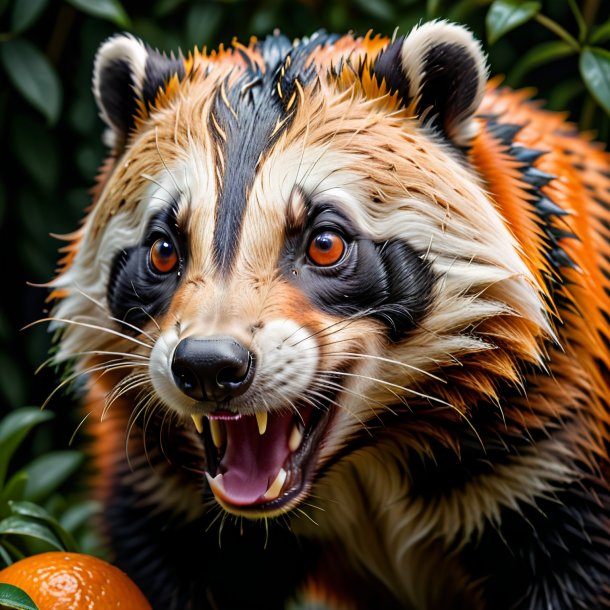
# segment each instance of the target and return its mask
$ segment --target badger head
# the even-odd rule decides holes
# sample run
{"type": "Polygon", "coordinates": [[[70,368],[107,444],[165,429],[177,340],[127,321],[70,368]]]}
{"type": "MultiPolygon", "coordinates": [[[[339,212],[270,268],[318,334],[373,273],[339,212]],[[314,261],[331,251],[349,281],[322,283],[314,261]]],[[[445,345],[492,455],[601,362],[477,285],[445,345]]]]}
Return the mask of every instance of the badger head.
{"type": "Polygon", "coordinates": [[[498,380],[518,384],[523,365],[541,364],[543,337],[551,335],[543,294],[511,233],[486,191],[484,181],[468,163],[468,148],[480,125],[475,115],[485,90],[486,68],[481,48],[466,29],[442,22],[422,25],[403,38],[314,36],[291,43],[279,35],[216,52],[167,58],[128,35],[115,36],[101,46],[95,64],[94,91],[114,154],[103,173],[93,207],[73,242],[63,270],[54,282],[57,324],[63,326],[57,361],[75,359],[82,371],[92,364],[113,371],[117,391],[133,394],[133,412],[149,406],[186,425],[193,421],[205,446],[205,476],[217,502],[229,512],[250,517],[277,515],[299,507],[330,468],[340,469],[357,448],[422,443],[427,434],[450,442],[455,431],[468,428],[471,410],[481,403],[493,403],[498,380]]]}

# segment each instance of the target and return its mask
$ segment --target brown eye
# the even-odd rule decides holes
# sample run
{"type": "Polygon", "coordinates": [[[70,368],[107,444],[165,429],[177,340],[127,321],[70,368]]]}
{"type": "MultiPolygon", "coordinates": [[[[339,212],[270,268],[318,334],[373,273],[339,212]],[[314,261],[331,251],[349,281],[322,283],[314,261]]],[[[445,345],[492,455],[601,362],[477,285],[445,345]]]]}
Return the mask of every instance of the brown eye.
{"type": "Polygon", "coordinates": [[[160,273],[169,273],[175,268],[178,263],[178,256],[175,248],[171,241],[161,238],[155,241],[150,250],[150,261],[154,270],[160,273]]]}
{"type": "Polygon", "coordinates": [[[337,233],[332,231],[323,231],[314,236],[309,245],[308,250],[308,257],[316,266],[330,266],[339,262],[345,253],[346,247],[346,243],[343,237],[337,233]]]}

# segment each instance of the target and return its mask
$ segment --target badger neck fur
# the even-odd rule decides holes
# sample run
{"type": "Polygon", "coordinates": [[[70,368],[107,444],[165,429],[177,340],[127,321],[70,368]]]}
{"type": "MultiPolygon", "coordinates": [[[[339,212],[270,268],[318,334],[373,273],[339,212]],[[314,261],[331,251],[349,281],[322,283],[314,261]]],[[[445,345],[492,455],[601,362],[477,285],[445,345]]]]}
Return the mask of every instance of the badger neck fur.
{"type": "Polygon", "coordinates": [[[484,54],[468,30],[445,21],[421,24],[405,37],[315,35],[291,42],[279,34],[213,51],[165,56],[130,35],[116,35],[101,46],[95,62],[93,87],[112,153],[100,172],[91,209],[66,248],[61,271],[51,284],[55,306],[52,327],[61,329],[55,360],[87,378],[83,403],[91,414],[97,494],[105,506],[100,524],[116,562],[139,583],[155,608],[280,608],[291,602],[335,608],[595,608],[610,604],[609,415],[610,176],[608,155],[562,120],[488,78],[484,54]]]}

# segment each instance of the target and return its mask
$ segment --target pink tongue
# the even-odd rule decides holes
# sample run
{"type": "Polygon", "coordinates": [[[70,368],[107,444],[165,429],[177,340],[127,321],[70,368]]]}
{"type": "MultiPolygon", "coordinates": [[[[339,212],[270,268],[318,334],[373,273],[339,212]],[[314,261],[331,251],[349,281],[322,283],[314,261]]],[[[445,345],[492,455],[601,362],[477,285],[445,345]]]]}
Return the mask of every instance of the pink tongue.
{"type": "Polygon", "coordinates": [[[263,496],[282,468],[290,453],[288,442],[293,420],[292,415],[269,415],[266,433],[260,436],[255,416],[243,416],[239,419],[225,420],[226,430],[226,448],[218,471],[223,474],[223,483],[226,499],[235,505],[249,505],[264,502],[263,496]]]}

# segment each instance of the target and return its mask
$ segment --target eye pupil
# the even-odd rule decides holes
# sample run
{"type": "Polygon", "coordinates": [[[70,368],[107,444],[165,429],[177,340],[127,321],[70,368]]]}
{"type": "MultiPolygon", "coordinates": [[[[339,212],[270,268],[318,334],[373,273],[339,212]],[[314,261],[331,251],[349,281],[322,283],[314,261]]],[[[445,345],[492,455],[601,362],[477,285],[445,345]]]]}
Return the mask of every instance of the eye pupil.
{"type": "Polygon", "coordinates": [[[164,238],[160,238],[155,241],[150,251],[150,260],[153,267],[158,273],[167,273],[173,270],[176,266],[178,262],[178,256],[172,242],[164,238]]]}
{"type": "Polygon", "coordinates": [[[162,257],[170,257],[173,251],[173,247],[169,242],[165,241],[163,241],[159,246],[158,251],[159,249],[159,255],[162,257]]]}
{"type": "Polygon", "coordinates": [[[332,249],[334,244],[334,240],[333,236],[327,233],[323,233],[315,237],[315,247],[319,250],[324,252],[328,252],[332,249]]]}
{"type": "Polygon", "coordinates": [[[338,233],[331,231],[323,231],[314,236],[310,243],[308,250],[308,257],[313,264],[320,267],[334,265],[341,260],[346,249],[346,243],[343,237],[338,233]]]}

